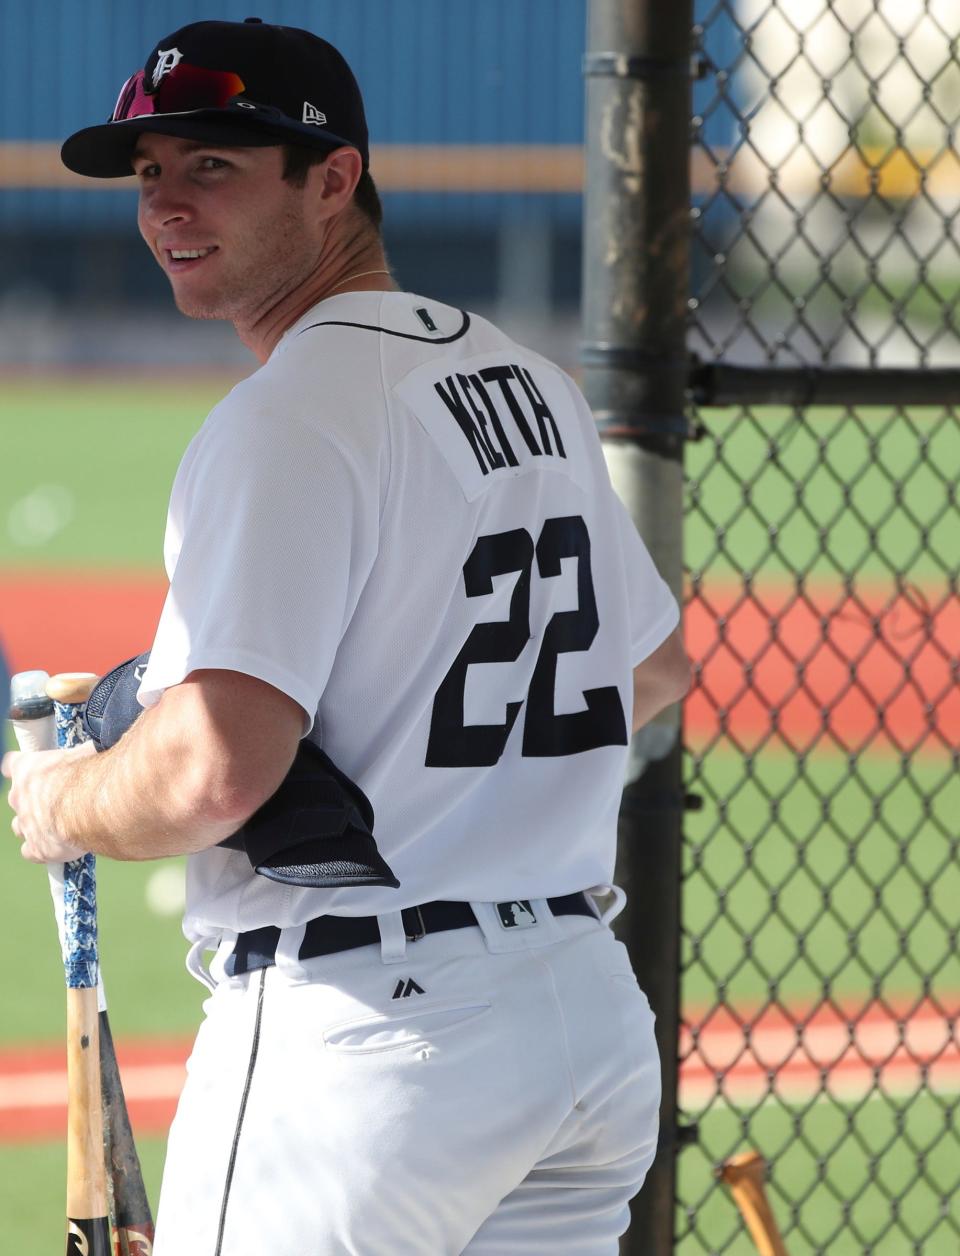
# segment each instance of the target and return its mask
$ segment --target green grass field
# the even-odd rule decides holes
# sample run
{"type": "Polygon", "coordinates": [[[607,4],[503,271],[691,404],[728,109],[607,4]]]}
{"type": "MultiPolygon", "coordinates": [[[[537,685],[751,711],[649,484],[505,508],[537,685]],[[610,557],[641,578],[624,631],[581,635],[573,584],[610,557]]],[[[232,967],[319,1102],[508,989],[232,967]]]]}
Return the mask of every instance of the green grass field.
{"type": "Polygon", "coordinates": [[[715,1002],[721,982],[725,1001],[748,1009],[774,996],[792,1006],[807,1006],[827,989],[841,1003],[885,996],[896,1004],[915,996],[925,978],[933,991],[960,993],[960,958],[955,947],[960,898],[960,865],[956,819],[960,812],[960,779],[949,757],[917,759],[906,773],[893,755],[862,756],[854,771],[842,754],[812,754],[800,773],[793,757],[781,751],[758,755],[748,776],[738,755],[714,751],[701,761],[690,755],[687,787],[705,798],[705,808],[688,816],[685,827],[684,878],[684,1002],[697,1009],[715,1002]],[[779,800],[774,815],[769,799],[779,800]]]}
{"type": "Polygon", "coordinates": [[[686,447],[685,464],[689,487],[684,526],[684,550],[688,568],[714,580],[748,571],[766,579],[799,572],[834,583],[846,573],[860,582],[889,581],[895,573],[914,584],[939,584],[952,572],[956,578],[960,525],[955,489],[960,473],[960,439],[954,415],[941,409],[868,407],[854,412],[835,407],[816,407],[800,412],[774,406],[747,411],[734,408],[702,412],[707,437],[686,447]]]}
{"type": "MultiPolygon", "coordinates": [[[[66,1177],[66,1146],[58,1141],[0,1147],[0,1213],[4,1220],[4,1252],[21,1256],[62,1251],[64,1242],[65,1216],[64,1184],[66,1177]]],[[[138,1137],[137,1142],[147,1192],[152,1205],[156,1207],[165,1143],[163,1139],[138,1137]]]]}
{"type": "MultiPolygon", "coordinates": [[[[875,406],[850,416],[838,408],[817,407],[801,414],[772,406],[745,417],[736,409],[705,411],[708,439],[690,444],[685,458],[691,489],[685,524],[685,548],[691,567],[717,578],[747,570],[772,575],[801,570],[833,580],[839,571],[856,572],[858,579],[887,578],[896,569],[913,581],[940,580],[956,567],[960,528],[954,485],[960,477],[960,440],[953,417],[937,409],[914,409],[907,415],[875,406]]],[[[0,567],[30,565],[159,566],[166,497],[181,453],[209,410],[238,376],[6,377],[0,390],[0,424],[5,450],[0,469],[0,522],[0,567]],[[39,488],[51,498],[35,529],[10,527],[11,510],[39,488]]]]}
{"type": "MultiPolygon", "coordinates": [[[[956,937],[960,883],[956,830],[960,783],[949,759],[921,758],[904,765],[892,755],[864,754],[854,766],[840,754],[812,754],[801,769],[789,754],[762,751],[749,766],[731,749],[715,749],[703,759],[687,756],[688,788],[704,797],[704,809],[687,817],[684,868],[683,1002],[693,1010],[718,1000],[750,1008],[774,994],[786,1003],[807,1003],[828,989],[839,999],[912,998],[923,989],[955,996],[960,987],[956,937]]],[[[936,588],[955,578],[960,526],[953,485],[960,476],[960,435],[938,412],[918,412],[921,440],[903,416],[875,409],[842,421],[840,411],[765,411],[744,421],[733,411],[708,413],[709,437],[687,451],[691,489],[685,543],[689,566],[704,579],[728,580],[744,569],[773,580],[797,569],[827,581],[848,570],[858,582],[889,583],[896,569],[911,583],[936,588]]],[[[4,452],[0,468],[0,569],[90,567],[159,570],[165,502],[179,456],[208,409],[230,387],[228,379],[77,378],[5,380],[0,396],[4,452]]],[[[742,1115],[720,1100],[699,1116],[702,1141],[682,1153],[680,1247],[685,1256],[721,1249],[744,1256],[753,1249],[739,1230],[731,1204],[711,1178],[714,1161],[751,1141],[776,1158],[774,1204],[793,1255],[815,1252],[944,1255],[957,1250],[957,1208],[938,1219],[939,1199],[925,1182],[956,1183],[957,1110],[927,1093],[907,1104],[872,1100],[857,1110],[822,1101],[804,1110],[771,1104],[742,1115]],[[899,1219],[891,1219],[886,1188],[905,1195],[899,1219]],[[856,1198],[846,1229],[842,1227],[844,1201],[856,1198]]],[[[176,916],[158,915],[147,902],[155,866],[100,863],[100,888],[104,963],[115,1036],[189,1033],[199,1020],[203,992],[183,971],[184,946],[176,916]]],[[[0,906],[17,967],[17,999],[0,1026],[0,1043],[59,1039],[63,1025],[62,981],[44,875],[19,861],[14,841],[0,842],[0,906]]],[[[11,1251],[38,1252],[60,1240],[64,1154],[59,1146],[39,1144],[0,1149],[0,1203],[11,1251]]],[[[155,1201],[162,1140],[149,1139],[142,1148],[155,1201]]],[[[8,832],[6,801],[0,807],[0,831],[8,832]]]]}
{"type": "Polygon", "coordinates": [[[957,1152],[958,1101],[924,1094],[907,1099],[871,1098],[855,1107],[824,1098],[801,1108],[771,1100],[746,1113],[720,1101],[699,1118],[700,1143],[680,1152],[680,1188],[682,1203],[677,1215],[675,1252],[680,1256],[722,1252],[727,1256],[756,1256],[756,1249],[742,1227],[730,1196],[716,1185],[713,1165],[748,1146],[762,1147],[774,1170],[767,1194],[790,1256],[861,1256],[956,1255],[960,1230],[957,1152]],[[894,1196],[901,1201],[895,1212],[890,1205],[894,1196]]]}
{"type": "Polygon", "coordinates": [[[3,433],[3,457],[0,463],[0,567],[60,567],[69,566],[161,569],[163,529],[167,499],[179,458],[211,407],[226,393],[238,377],[193,375],[186,378],[120,375],[66,376],[43,379],[26,376],[5,378],[0,389],[0,429],[3,433]]]}

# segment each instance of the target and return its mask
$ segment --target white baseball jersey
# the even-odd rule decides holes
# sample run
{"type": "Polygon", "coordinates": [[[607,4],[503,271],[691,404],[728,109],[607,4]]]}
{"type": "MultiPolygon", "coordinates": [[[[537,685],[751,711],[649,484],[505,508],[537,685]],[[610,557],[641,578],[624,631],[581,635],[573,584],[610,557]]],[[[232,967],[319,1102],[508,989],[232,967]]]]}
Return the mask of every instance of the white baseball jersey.
{"type": "Polygon", "coordinates": [[[170,585],[140,696],[146,706],[197,668],[231,669],[258,677],[289,695],[304,709],[304,731],[364,790],[375,809],[374,835],[401,888],[296,889],[256,876],[242,853],[215,847],[190,857],[185,931],[194,941],[263,925],[293,926],[324,913],[370,916],[434,899],[511,900],[560,895],[611,881],[632,703],[632,670],[678,625],[678,607],[612,489],[589,408],[569,376],[480,318],[409,293],[369,292],[328,297],[287,330],[268,362],[215,407],[184,456],[172,493],[164,551],[170,585]]]}

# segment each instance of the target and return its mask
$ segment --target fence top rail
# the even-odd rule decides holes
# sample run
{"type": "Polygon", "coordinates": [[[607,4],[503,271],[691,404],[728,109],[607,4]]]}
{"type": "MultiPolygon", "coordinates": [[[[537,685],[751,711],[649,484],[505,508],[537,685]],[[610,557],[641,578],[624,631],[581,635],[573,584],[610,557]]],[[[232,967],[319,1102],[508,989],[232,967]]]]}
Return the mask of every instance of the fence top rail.
{"type": "Polygon", "coordinates": [[[724,363],[694,364],[687,381],[693,401],[701,407],[719,407],[739,404],[807,407],[813,405],[867,406],[960,406],[960,368],[827,368],[811,366],[785,367],[750,367],[724,363]]]}

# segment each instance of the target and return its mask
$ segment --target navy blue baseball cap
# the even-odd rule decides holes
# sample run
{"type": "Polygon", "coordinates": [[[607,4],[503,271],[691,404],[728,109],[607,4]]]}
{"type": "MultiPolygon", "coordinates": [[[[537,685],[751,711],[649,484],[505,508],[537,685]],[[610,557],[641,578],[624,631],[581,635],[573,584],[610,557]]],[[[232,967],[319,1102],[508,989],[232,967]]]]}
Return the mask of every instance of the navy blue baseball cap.
{"type": "Polygon", "coordinates": [[[331,44],[306,30],[263,23],[258,17],[241,22],[207,21],[186,25],[158,42],[142,68],[125,82],[109,122],[79,130],[65,141],[60,152],[63,163],[76,173],[103,178],[130,176],[137,137],[145,131],[231,146],[270,146],[288,143],[329,151],[346,146],[359,150],[365,170],[369,162],[367,126],[360,89],[346,60],[331,44]]]}

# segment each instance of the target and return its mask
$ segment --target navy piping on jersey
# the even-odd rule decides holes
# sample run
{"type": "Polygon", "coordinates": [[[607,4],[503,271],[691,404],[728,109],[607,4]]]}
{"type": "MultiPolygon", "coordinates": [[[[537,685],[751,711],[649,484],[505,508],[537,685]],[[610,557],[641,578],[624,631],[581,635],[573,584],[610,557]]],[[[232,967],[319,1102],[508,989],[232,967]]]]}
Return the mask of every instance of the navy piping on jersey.
{"type": "Polygon", "coordinates": [[[324,326],[341,326],[373,331],[388,335],[430,344],[446,344],[454,342],[465,335],[470,326],[470,315],[465,311],[460,311],[463,317],[463,322],[458,332],[446,337],[439,337],[423,336],[396,331],[375,325],[371,325],[346,321],[329,320],[310,325],[299,332],[298,336],[316,328],[324,326]]]}

